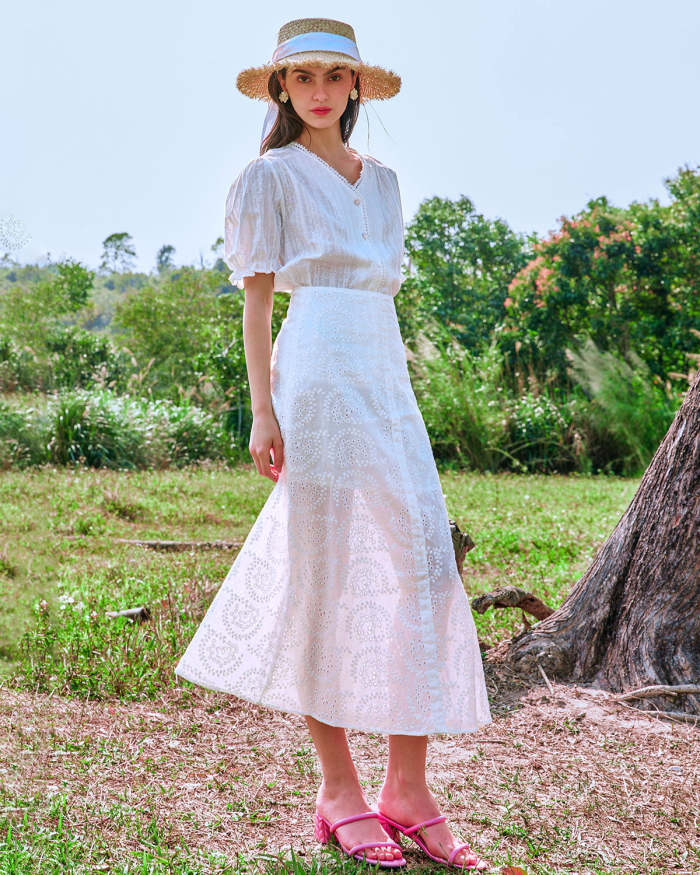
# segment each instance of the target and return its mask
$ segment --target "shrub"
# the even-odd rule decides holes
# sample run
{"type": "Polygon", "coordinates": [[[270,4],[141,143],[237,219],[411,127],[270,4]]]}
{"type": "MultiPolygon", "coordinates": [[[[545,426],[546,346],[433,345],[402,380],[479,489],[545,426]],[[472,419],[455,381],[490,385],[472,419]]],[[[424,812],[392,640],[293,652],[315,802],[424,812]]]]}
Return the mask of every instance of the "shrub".
{"type": "Polygon", "coordinates": [[[22,468],[43,463],[48,459],[45,438],[45,424],[34,409],[23,410],[12,407],[7,402],[0,400],[0,470],[15,466],[22,468]]]}
{"type": "Polygon", "coordinates": [[[454,341],[447,344],[435,344],[420,333],[417,340],[417,351],[412,359],[412,381],[419,406],[437,459],[478,470],[496,470],[502,462],[504,436],[507,422],[504,413],[506,409],[505,392],[501,378],[501,356],[492,344],[482,355],[472,354],[454,341]]]}
{"type": "Polygon", "coordinates": [[[124,468],[144,467],[146,463],[145,445],[143,430],[134,416],[129,416],[129,396],[120,398],[104,393],[92,393],[82,390],[77,390],[60,394],[52,404],[49,449],[51,460],[60,465],[80,463],[93,467],[124,468]]]}
{"type": "Polygon", "coordinates": [[[103,383],[124,386],[127,376],[127,367],[123,355],[118,354],[108,337],[99,335],[76,326],[56,326],[47,336],[47,346],[52,364],[54,386],[61,388],[71,388],[86,387],[97,381],[103,383]]]}
{"type": "Polygon", "coordinates": [[[132,468],[182,466],[198,460],[228,458],[230,451],[230,440],[211,414],[187,402],[180,404],[164,400],[155,401],[115,395],[107,390],[94,391],[76,390],[60,394],[51,405],[49,449],[52,461],[58,464],[82,463],[93,467],[132,468]]]}
{"type": "Polygon", "coordinates": [[[566,350],[571,364],[570,373],[584,394],[573,404],[573,419],[577,428],[584,436],[593,465],[601,471],[623,475],[638,475],[645,470],[671,424],[682,399],[668,394],[651,378],[648,367],[632,352],[628,354],[629,362],[612,353],[599,350],[592,339],[588,338],[579,352],[566,350]]]}
{"type": "Polygon", "coordinates": [[[37,358],[32,349],[27,346],[21,346],[11,338],[5,336],[0,338],[0,392],[14,392],[20,390],[30,390],[35,388],[45,380],[45,370],[37,366],[37,358]]]}
{"type": "Polygon", "coordinates": [[[577,467],[576,454],[570,438],[571,411],[566,404],[560,405],[544,390],[537,394],[528,391],[510,400],[508,422],[508,452],[513,462],[520,463],[513,466],[516,470],[535,472],[568,471],[577,467]]]}

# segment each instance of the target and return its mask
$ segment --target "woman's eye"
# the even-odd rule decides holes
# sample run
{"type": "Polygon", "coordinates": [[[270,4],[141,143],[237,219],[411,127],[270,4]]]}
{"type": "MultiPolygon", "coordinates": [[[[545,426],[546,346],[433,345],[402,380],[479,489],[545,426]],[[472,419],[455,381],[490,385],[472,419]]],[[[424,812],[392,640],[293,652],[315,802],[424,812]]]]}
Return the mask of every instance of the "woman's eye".
{"type": "MultiPolygon", "coordinates": [[[[297,74],[297,81],[304,83],[310,81],[308,76],[304,74],[297,74]]],[[[331,74],[330,79],[336,81],[342,79],[342,75],[337,73],[335,74],[331,74]]]]}

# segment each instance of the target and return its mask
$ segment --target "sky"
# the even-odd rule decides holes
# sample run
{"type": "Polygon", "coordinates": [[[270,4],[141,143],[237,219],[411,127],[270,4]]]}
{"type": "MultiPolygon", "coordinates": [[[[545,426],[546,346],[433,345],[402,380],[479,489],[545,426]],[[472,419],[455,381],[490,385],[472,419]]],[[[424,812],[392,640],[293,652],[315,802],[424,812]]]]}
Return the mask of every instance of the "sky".
{"type": "Polygon", "coordinates": [[[240,170],[258,154],[265,104],[242,95],[234,86],[238,70],[267,62],[276,46],[279,26],[293,18],[323,16],[351,23],[363,61],[392,69],[403,78],[397,97],[363,104],[350,145],[394,168],[399,176],[405,222],[409,222],[424,198],[468,196],[485,217],[505,220],[516,232],[545,234],[597,196],[606,195],[614,205],[669,199],[663,181],[684,166],[700,166],[700,1],[684,0],[486,0],[326,3],[268,0],[264,4],[214,0],[122,0],[117,4],[97,0],[25,1],[3,5],[0,62],[0,226],[15,242],[14,258],[21,263],[75,258],[94,270],[99,265],[103,240],[113,232],[129,232],[137,253],[137,269],[153,271],[157,251],[164,243],[174,246],[176,264],[212,264],[212,245],[223,233],[223,210],[228,187],[240,170]]]}

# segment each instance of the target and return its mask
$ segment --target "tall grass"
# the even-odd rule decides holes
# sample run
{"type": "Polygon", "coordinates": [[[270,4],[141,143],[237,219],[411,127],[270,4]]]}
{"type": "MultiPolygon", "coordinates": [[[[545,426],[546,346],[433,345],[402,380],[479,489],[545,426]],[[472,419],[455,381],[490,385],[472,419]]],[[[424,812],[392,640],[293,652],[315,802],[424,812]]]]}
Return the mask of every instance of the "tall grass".
{"type": "Polygon", "coordinates": [[[655,383],[643,361],[632,354],[627,362],[608,352],[602,352],[589,340],[577,351],[566,350],[571,364],[572,387],[567,390],[543,384],[532,372],[526,383],[521,373],[517,381],[504,371],[503,360],[493,343],[478,355],[453,342],[436,344],[421,335],[409,355],[414,391],[429,432],[435,457],[446,467],[455,466],[484,471],[611,473],[632,476],[642,473],[665,435],[682,400],[682,394],[655,383]]]}
{"type": "Polygon", "coordinates": [[[139,577],[101,580],[95,573],[89,581],[57,582],[61,593],[54,599],[41,601],[33,607],[34,621],[19,640],[20,670],[10,681],[13,686],[100,699],[115,696],[131,699],[150,698],[158,691],[175,684],[172,665],[193,631],[194,620],[201,620],[203,605],[212,599],[199,581],[187,582],[181,592],[175,593],[169,582],[145,581],[139,577]],[[140,623],[125,617],[107,618],[106,611],[149,604],[150,617],[148,623],[140,623]]]}
{"type": "MultiPolygon", "coordinates": [[[[599,350],[590,339],[577,350],[568,350],[571,384],[568,390],[544,383],[533,373],[508,373],[495,342],[476,354],[450,339],[434,342],[420,332],[409,354],[412,384],[431,440],[435,458],[443,468],[464,468],[481,471],[612,473],[631,477],[643,472],[668,429],[684,394],[654,380],[643,362],[632,353],[625,360],[612,353],[599,350]]],[[[50,464],[116,468],[163,468],[186,465],[203,459],[235,461],[248,460],[247,450],[230,431],[229,413],[207,411],[185,398],[178,402],[122,395],[104,388],[66,390],[50,396],[12,396],[12,401],[0,401],[0,468],[50,464]]]]}
{"type": "Polygon", "coordinates": [[[23,407],[16,402],[0,401],[0,467],[35,465],[50,463],[61,465],[80,464],[100,468],[164,468],[184,465],[203,459],[234,459],[237,450],[230,436],[212,414],[186,401],[179,404],[169,401],[117,395],[106,389],[92,390],[77,389],[35,399],[35,405],[23,407]]]}
{"type": "Polygon", "coordinates": [[[34,465],[39,465],[47,459],[44,430],[38,426],[38,419],[33,409],[16,407],[0,400],[0,470],[9,468],[14,466],[22,468],[34,465]]]}
{"type": "Polygon", "coordinates": [[[588,455],[595,466],[602,471],[626,475],[635,475],[644,471],[671,424],[681,400],[652,380],[648,367],[634,352],[629,352],[627,361],[610,352],[600,350],[591,338],[587,338],[578,351],[567,350],[571,375],[586,395],[580,403],[576,418],[585,437],[588,455]]]}
{"type": "Polygon", "coordinates": [[[505,411],[506,403],[502,381],[502,358],[493,344],[482,356],[476,356],[456,342],[434,343],[423,333],[418,333],[414,354],[410,356],[413,386],[432,444],[435,456],[445,462],[478,470],[494,470],[502,464],[507,423],[505,411]]]}

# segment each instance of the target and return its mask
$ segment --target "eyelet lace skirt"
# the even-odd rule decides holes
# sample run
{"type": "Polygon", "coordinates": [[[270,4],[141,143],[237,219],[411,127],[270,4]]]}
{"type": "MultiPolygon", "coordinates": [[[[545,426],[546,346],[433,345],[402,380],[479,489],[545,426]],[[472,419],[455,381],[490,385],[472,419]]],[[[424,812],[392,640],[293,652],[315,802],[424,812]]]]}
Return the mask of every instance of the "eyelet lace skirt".
{"type": "Polygon", "coordinates": [[[393,296],[379,291],[308,285],[292,291],[287,315],[271,349],[271,397],[284,444],[284,463],[278,479],[207,612],[176,667],[176,675],[205,687],[226,692],[264,706],[311,716],[332,725],[374,732],[414,735],[471,732],[491,720],[474,620],[455,562],[446,506],[426,429],[411,386],[393,296]]]}

